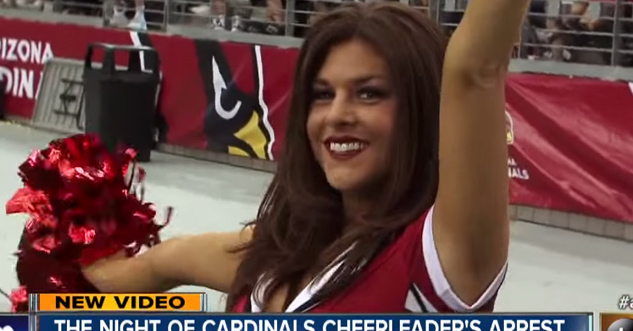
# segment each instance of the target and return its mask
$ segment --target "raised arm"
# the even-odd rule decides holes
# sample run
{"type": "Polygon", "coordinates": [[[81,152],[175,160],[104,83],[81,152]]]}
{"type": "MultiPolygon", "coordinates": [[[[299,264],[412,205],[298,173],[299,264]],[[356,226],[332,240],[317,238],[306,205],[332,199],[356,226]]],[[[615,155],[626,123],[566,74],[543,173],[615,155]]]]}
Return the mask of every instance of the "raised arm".
{"type": "Polygon", "coordinates": [[[521,23],[530,0],[471,0],[461,23],[452,36],[446,53],[443,75],[440,117],[439,170],[439,188],[433,215],[433,236],[443,270],[452,290],[466,304],[473,304],[480,296],[504,266],[507,260],[509,239],[508,202],[508,185],[504,84],[513,45],[519,40],[521,23]]]}
{"type": "Polygon", "coordinates": [[[241,254],[231,253],[233,249],[250,241],[252,237],[252,230],[248,228],[242,231],[226,233],[209,233],[193,236],[170,239],[133,258],[116,256],[98,262],[84,269],[84,274],[101,292],[162,292],[181,285],[199,285],[223,292],[227,292],[232,283],[241,260],[241,254]]]}

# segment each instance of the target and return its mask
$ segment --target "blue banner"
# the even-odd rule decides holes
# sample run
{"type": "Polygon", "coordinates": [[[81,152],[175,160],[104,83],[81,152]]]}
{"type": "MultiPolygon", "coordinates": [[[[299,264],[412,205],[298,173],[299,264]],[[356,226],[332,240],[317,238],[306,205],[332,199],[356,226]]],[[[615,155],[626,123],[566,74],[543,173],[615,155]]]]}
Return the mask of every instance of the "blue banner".
{"type": "Polygon", "coordinates": [[[433,315],[429,314],[375,315],[325,315],[291,314],[276,315],[268,314],[249,315],[223,314],[159,314],[155,313],[137,314],[92,314],[39,314],[39,330],[44,331],[589,331],[593,329],[592,315],[585,314],[545,315],[433,315]]]}
{"type": "Polygon", "coordinates": [[[0,314],[0,331],[29,331],[28,327],[29,325],[29,315],[5,314],[0,314]]]}

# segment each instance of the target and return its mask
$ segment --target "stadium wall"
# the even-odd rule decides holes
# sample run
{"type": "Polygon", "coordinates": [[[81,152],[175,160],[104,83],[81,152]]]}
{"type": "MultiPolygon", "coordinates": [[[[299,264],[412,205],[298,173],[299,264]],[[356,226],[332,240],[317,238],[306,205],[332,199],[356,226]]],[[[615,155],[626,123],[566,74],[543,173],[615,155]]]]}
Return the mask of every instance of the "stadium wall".
{"type": "MultiPolygon", "coordinates": [[[[255,44],[244,34],[234,34],[233,40],[218,41],[212,33],[207,36],[182,30],[180,35],[134,32],[110,29],[80,22],[57,22],[53,19],[23,17],[9,11],[0,15],[0,77],[11,80],[6,106],[8,115],[24,123],[31,123],[45,63],[52,58],[81,61],[90,42],[148,46],[156,48],[160,55],[164,81],[158,105],[166,123],[165,138],[159,148],[166,152],[266,171],[275,171],[274,162],[284,138],[284,128],[292,80],[293,66],[300,41],[290,38],[267,39],[255,44]],[[235,137],[242,143],[235,144],[235,137]]],[[[511,218],[633,242],[633,180],[628,165],[633,157],[630,147],[633,142],[633,113],[630,106],[633,100],[628,78],[633,77],[629,69],[561,64],[540,64],[519,60],[512,64],[513,73],[507,81],[507,138],[511,155],[508,166],[511,183],[511,218]],[[569,72],[574,72],[582,77],[569,77],[569,72]]],[[[116,61],[124,65],[126,60],[122,57],[116,61]]]]}

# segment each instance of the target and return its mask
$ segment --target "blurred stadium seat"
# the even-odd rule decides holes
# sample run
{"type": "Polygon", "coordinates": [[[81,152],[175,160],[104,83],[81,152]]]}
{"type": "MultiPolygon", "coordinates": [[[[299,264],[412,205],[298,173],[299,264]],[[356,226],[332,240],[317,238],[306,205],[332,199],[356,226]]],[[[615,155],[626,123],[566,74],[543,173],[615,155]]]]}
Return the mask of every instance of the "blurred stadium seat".
{"type": "MultiPolygon", "coordinates": [[[[194,28],[240,33],[301,38],[313,19],[347,1],[382,1],[378,0],[0,0],[0,6],[17,8],[23,10],[62,13],[66,15],[81,15],[101,18],[104,24],[137,29],[165,30],[175,26],[181,29],[194,28]],[[144,16],[147,27],[127,23],[137,20],[139,10],[144,16]]],[[[521,43],[517,48],[516,57],[532,61],[552,61],[626,67],[633,66],[633,0],[594,0],[590,1],[554,0],[533,0],[524,26],[521,43]]],[[[443,26],[450,35],[461,19],[469,0],[400,0],[423,11],[443,26]]]]}

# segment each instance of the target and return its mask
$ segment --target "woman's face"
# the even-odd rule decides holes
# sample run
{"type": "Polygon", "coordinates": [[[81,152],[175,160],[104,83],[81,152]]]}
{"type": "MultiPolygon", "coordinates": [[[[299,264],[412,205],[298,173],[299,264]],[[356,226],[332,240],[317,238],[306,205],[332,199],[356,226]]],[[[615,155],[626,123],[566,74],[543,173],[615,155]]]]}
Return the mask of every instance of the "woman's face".
{"type": "Polygon", "coordinates": [[[307,132],[315,157],[323,169],[330,185],[341,192],[349,192],[372,189],[368,186],[381,180],[386,173],[390,144],[394,127],[397,105],[387,65],[381,56],[369,45],[360,41],[350,41],[332,48],[314,82],[312,99],[307,122],[307,132]]]}

